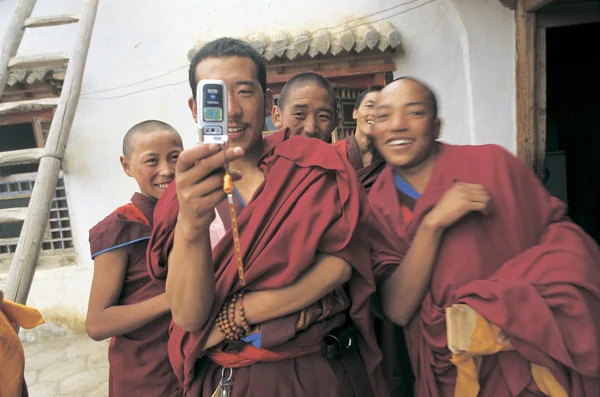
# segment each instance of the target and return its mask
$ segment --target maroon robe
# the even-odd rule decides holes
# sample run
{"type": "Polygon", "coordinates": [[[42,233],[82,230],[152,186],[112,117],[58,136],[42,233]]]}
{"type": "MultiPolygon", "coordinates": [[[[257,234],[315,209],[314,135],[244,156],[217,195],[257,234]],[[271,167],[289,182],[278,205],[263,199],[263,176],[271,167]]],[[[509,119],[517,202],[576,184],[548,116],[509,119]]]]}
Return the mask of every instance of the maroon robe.
{"type": "MultiPolygon", "coordinates": [[[[110,342],[108,355],[110,367],[109,382],[109,397],[128,397],[132,396],[157,397],[181,395],[181,388],[170,365],[167,353],[168,333],[171,317],[170,313],[156,319],[142,327],[124,335],[113,337],[110,342]]],[[[153,211],[157,201],[136,192],[128,205],[119,208],[90,230],[90,245],[93,258],[100,254],[125,246],[128,256],[128,265],[118,305],[127,305],[142,302],[164,293],[164,287],[150,279],[146,265],[146,251],[152,228],[153,211]]]]}
{"type": "Polygon", "coordinates": [[[388,275],[400,262],[408,240],[412,240],[422,219],[435,205],[455,181],[482,184],[490,193],[494,211],[489,217],[479,213],[470,213],[446,231],[440,246],[429,289],[420,307],[406,328],[407,341],[417,380],[416,395],[425,397],[453,396],[457,371],[450,361],[451,354],[447,348],[446,328],[444,308],[456,303],[468,304],[489,321],[505,331],[517,351],[507,351],[484,357],[479,373],[480,395],[497,397],[512,396],[543,396],[531,376],[529,362],[547,367],[570,396],[600,396],[600,252],[596,243],[565,216],[565,204],[550,195],[528,167],[505,150],[495,145],[473,146],[458,146],[438,144],[439,152],[429,183],[415,206],[412,220],[404,222],[391,166],[385,169],[369,194],[372,211],[372,234],[376,277],[388,275]]]}
{"type": "Polygon", "coordinates": [[[385,167],[385,159],[380,155],[378,151],[374,149],[373,152],[372,163],[368,166],[363,166],[362,157],[358,144],[354,135],[334,143],[334,146],[343,153],[344,157],[346,157],[356,172],[361,183],[366,190],[368,192],[377,179],[380,173],[385,167]]]}
{"type": "MultiPolygon", "coordinates": [[[[373,318],[376,338],[382,354],[382,368],[391,396],[400,395],[404,397],[411,397],[414,393],[414,378],[402,327],[396,325],[384,317],[376,302],[373,318]]],[[[372,164],[364,168],[358,143],[354,135],[342,140],[335,142],[334,145],[350,163],[356,172],[359,179],[364,188],[368,192],[379,176],[380,172],[385,168],[385,160],[376,149],[373,153],[372,164]]],[[[386,278],[375,278],[378,284],[386,278]]]]}
{"type": "MultiPolygon", "coordinates": [[[[239,282],[231,235],[229,231],[212,252],[215,267],[216,291],[212,312],[206,326],[197,333],[185,332],[173,323],[169,346],[169,356],[178,377],[191,396],[211,396],[221,377],[221,366],[213,361],[236,367],[233,374],[233,396],[342,396],[388,396],[379,365],[381,357],[374,338],[369,312],[369,299],[375,288],[370,264],[368,246],[364,244],[368,209],[366,198],[354,173],[333,147],[317,140],[300,137],[288,137],[289,132],[280,131],[266,138],[267,145],[259,165],[266,179],[238,217],[239,231],[247,285],[243,288],[239,282]],[[202,349],[226,297],[242,290],[262,290],[290,286],[314,263],[317,252],[332,254],[342,258],[352,265],[354,274],[346,286],[353,301],[350,310],[315,324],[291,338],[282,338],[282,344],[265,350],[264,335],[262,349],[252,349],[243,341],[224,343],[206,352],[202,349]],[[349,319],[360,331],[359,348],[340,360],[329,361],[320,354],[320,347],[324,336],[332,330],[340,327],[349,319]],[[281,357],[275,361],[264,361],[260,352],[281,357]],[[238,367],[241,362],[251,364],[238,367]]],[[[172,246],[178,211],[176,189],[172,183],[160,200],[155,211],[156,222],[148,252],[150,272],[158,279],[166,278],[168,255],[172,246]]],[[[296,326],[285,317],[274,321],[296,326]]]]}

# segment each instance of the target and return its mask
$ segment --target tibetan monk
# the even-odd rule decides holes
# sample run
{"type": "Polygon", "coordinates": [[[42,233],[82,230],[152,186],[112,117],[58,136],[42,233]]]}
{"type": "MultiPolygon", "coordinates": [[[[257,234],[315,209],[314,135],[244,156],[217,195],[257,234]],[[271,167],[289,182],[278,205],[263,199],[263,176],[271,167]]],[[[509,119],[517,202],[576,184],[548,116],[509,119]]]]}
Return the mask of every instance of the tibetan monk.
{"type": "MultiPolygon", "coordinates": [[[[358,124],[354,135],[334,143],[334,145],[350,163],[355,170],[360,181],[367,193],[385,166],[385,160],[374,147],[370,133],[373,124],[374,110],[379,93],[383,86],[373,86],[360,94],[357,98],[353,112],[353,117],[358,124]]],[[[391,395],[401,395],[406,397],[414,395],[414,377],[404,335],[403,329],[384,317],[380,310],[376,308],[374,314],[374,327],[379,346],[383,356],[382,366],[388,387],[391,395]]],[[[377,284],[381,280],[376,279],[377,284]]]]}
{"type": "Polygon", "coordinates": [[[90,234],[91,253],[94,260],[94,273],[86,322],[87,333],[94,340],[111,339],[108,355],[110,367],[109,382],[109,397],[146,396],[182,396],[181,388],[169,362],[166,352],[171,314],[164,287],[153,281],[148,274],[146,263],[146,250],[152,230],[154,206],[175,176],[175,165],[183,147],[181,137],[173,127],[161,121],[150,120],[135,124],[124,137],[121,164],[126,174],[137,182],[140,192],[133,195],[130,203],[120,207],[91,229],[90,234]]]}
{"type": "Polygon", "coordinates": [[[292,135],[288,128],[262,139],[265,116],[271,111],[271,92],[267,90],[264,60],[251,46],[239,40],[224,38],[208,43],[195,56],[190,67],[190,84],[194,95],[188,102],[196,118],[195,93],[197,80],[218,78],[227,84],[230,147],[225,152],[216,145],[199,145],[180,153],[175,180],[155,208],[155,224],[149,249],[149,270],[157,280],[166,280],[166,289],[174,320],[169,342],[169,357],[185,392],[192,396],[211,396],[220,388],[235,397],[316,396],[388,396],[380,367],[381,355],[376,343],[370,318],[370,297],[375,289],[366,236],[368,213],[366,197],[352,169],[333,147],[316,139],[292,135]],[[213,249],[209,233],[216,209],[225,224],[227,211],[218,211],[226,197],[223,191],[224,159],[229,163],[229,172],[235,181],[235,199],[243,272],[238,269],[232,232],[228,231],[213,249]],[[295,319],[289,328],[288,315],[295,319]]]}
{"type": "Polygon", "coordinates": [[[363,187],[368,191],[375,181],[385,166],[385,160],[374,147],[370,135],[373,122],[373,111],[382,86],[373,86],[368,89],[359,95],[356,101],[353,112],[353,119],[356,120],[357,126],[354,135],[334,143],[335,147],[340,150],[352,165],[356,172],[363,187]]]}
{"type": "Polygon", "coordinates": [[[36,327],[44,323],[43,317],[36,309],[15,303],[8,300],[4,299],[4,293],[0,289],[0,397],[29,397],[28,391],[24,377],[25,363],[25,355],[22,344],[16,331],[17,327],[22,327],[28,329],[36,327]]]}
{"type": "MultiPolygon", "coordinates": [[[[376,273],[387,277],[379,292],[385,314],[399,325],[405,326],[407,342],[417,381],[416,396],[600,396],[600,250],[595,242],[567,218],[565,204],[551,196],[529,168],[504,149],[495,145],[457,146],[438,142],[441,122],[437,115],[437,103],[433,91],[414,78],[400,78],[383,89],[376,108],[372,137],[388,164],[370,191],[373,260],[376,273]],[[429,242],[433,266],[410,267],[400,264],[406,241],[429,242]],[[453,208],[454,216],[440,218],[435,209],[442,204],[453,208]],[[446,320],[445,311],[451,315],[450,328],[446,320]],[[454,340],[448,346],[448,331],[454,340]]],[[[422,257],[422,263],[428,264],[430,258],[422,257]]]]}
{"type": "Polygon", "coordinates": [[[289,128],[291,136],[299,135],[319,139],[325,142],[329,142],[337,120],[337,108],[336,97],[333,87],[327,79],[315,72],[307,72],[294,75],[284,86],[280,94],[278,105],[272,108],[272,119],[276,128],[281,129],[289,128]]]}

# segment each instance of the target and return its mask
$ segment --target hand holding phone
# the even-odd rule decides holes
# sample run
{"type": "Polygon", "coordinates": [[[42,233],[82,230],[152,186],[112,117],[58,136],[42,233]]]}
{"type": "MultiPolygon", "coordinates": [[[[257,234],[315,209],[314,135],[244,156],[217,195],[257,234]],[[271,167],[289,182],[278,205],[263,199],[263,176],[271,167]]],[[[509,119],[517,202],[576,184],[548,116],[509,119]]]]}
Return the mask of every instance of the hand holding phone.
{"type": "Polygon", "coordinates": [[[197,86],[197,106],[199,137],[199,143],[204,144],[225,144],[228,140],[228,118],[227,109],[228,105],[227,90],[225,84],[222,80],[200,80],[197,86]]]}

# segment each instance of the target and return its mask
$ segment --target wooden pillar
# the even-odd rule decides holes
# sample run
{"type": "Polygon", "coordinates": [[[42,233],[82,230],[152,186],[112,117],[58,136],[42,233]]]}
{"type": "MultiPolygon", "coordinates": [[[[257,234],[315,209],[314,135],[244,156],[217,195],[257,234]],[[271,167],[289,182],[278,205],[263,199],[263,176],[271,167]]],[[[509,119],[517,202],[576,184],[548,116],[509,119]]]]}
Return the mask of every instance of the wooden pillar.
{"type": "Polygon", "coordinates": [[[27,18],[29,18],[36,3],[36,0],[19,0],[14,8],[11,20],[4,36],[0,55],[0,98],[2,95],[9,75],[8,64],[11,58],[12,58],[16,55],[24,33],[24,24],[27,18]]]}
{"type": "Polygon", "coordinates": [[[547,119],[547,78],[546,55],[546,28],[538,28],[536,32],[536,109],[535,119],[536,121],[536,133],[535,137],[536,143],[536,152],[534,168],[535,172],[540,178],[544,179],[546,149],[547,119]]]}
{"type": "Polygon", "coordinates": [[[537,112],[536,97],[536,17],[534,13],[526,12],[524,8],[524,0],[519,0],[515,11],[516,25],[516,70],[515,74],[516,80],[516,119],[517,141],[517,156],[533,168],[537,165],[536,155],[537,140],[536,125],[536,118],[537,112]]]}

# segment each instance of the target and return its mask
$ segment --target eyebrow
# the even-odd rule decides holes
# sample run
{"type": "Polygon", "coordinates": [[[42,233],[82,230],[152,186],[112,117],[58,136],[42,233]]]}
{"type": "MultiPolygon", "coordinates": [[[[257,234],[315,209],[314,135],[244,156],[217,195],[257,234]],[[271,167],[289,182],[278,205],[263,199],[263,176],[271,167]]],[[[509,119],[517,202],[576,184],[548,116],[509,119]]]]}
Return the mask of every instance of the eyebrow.
{"type": "Polygon", "coordinates": [[[258,84],[255,81],[251,80],[240,80],[242,81],[237,81],[236,84],[237,86],[241,85],[245,85],[254,86],[258,84]]]}
{"type": "Polygon", "coordinates": [[[428,104],[425,102],[410,102],[412,103],[408,103],[404,106],[425,106],[428,104]]]}

